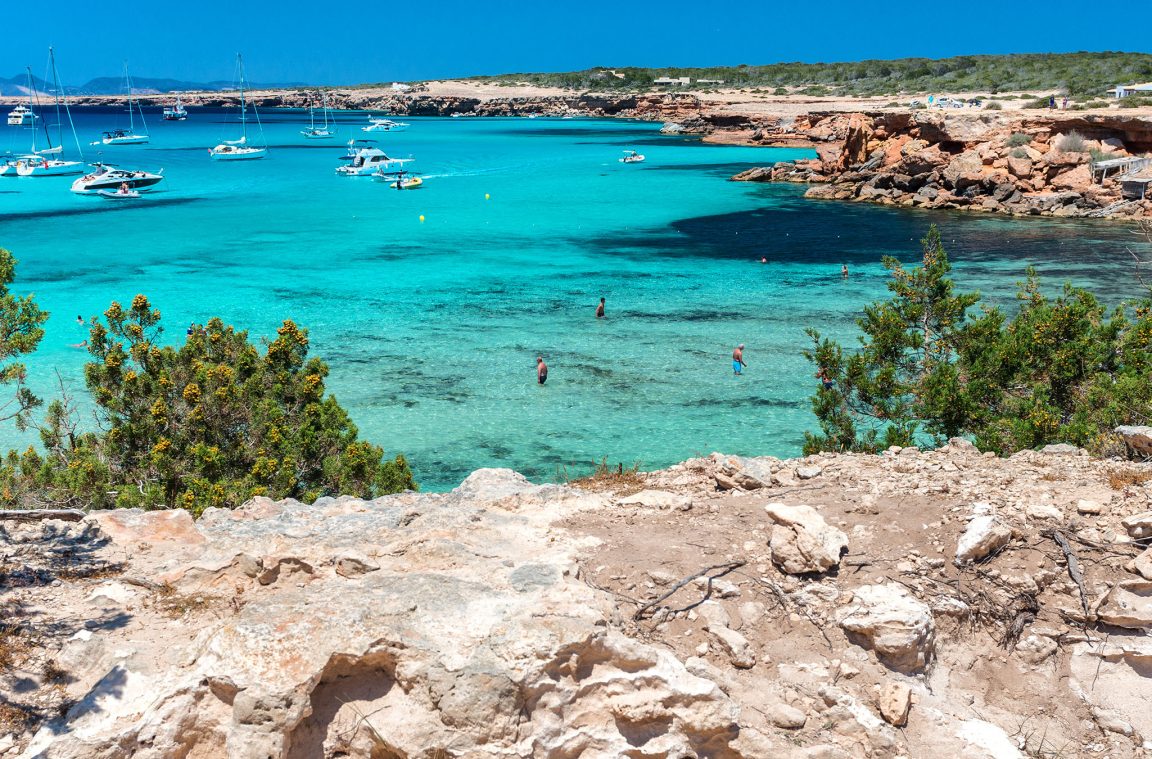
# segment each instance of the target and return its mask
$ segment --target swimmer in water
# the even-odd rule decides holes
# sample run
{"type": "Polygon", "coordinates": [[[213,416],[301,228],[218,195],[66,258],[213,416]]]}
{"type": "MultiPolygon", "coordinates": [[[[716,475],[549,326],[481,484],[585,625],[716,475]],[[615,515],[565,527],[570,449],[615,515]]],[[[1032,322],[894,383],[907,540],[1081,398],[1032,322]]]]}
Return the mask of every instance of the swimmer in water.
{"type": "Polygon", "coordinates": [[[742,368],[747,366],[743,359],[743,350],[745,346],[744,344],[739,344],[732,354],[732,359],[734,374],[738,376],[742,374],[742,368]]]}
{"type": "Polygon", "coordinates": [[[537,361],[537,373],[538,383],[541,385],[545,384],[548,376],[548,368],[542,357],[538,356],[537,361]]]}
{"type": "Polygon", "coordinates": [[[605,298],[601,296],[600,302],[596,310],[596,318],[605,318],[605,298]]]}

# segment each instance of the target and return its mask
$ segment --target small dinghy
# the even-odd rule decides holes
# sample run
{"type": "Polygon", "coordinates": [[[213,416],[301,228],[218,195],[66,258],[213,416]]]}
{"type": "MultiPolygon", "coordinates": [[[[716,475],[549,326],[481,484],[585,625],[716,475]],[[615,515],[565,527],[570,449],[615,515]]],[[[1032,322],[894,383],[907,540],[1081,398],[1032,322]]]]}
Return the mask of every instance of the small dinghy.
{"type": "Polygon", "coordinates": [[[626,150],[624,156],[618,160],[622,163],[639,163],[644,161],[645,159],[644,155],[640,154],[634,150],[626,150]]]}
{"type": "Polygon", "coordinates": [[[138,191],[132,190],[122,190],[100,190],[95,193],[104,198],[112,200],[121,200],[138,199],[142,196],[138,191]]]}

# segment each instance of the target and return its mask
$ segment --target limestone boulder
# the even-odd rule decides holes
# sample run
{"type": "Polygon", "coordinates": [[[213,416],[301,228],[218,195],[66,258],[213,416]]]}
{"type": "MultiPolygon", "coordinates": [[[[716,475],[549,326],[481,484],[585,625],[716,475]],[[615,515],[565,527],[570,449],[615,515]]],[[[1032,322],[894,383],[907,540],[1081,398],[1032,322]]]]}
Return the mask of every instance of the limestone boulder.
{"type": "Polygon", "coordinates": [[[874,651],[882,663],[895,670],[903,672],[919,672],[933,659],[935,640],[935,620],[929,607],[909,594],[904,587],[895,583],[887,583],[882,585],[866,585],[854,590],[852,602],[837,614],[839,624],[854,641],[874,651]]]}
{"type": "Polygon", "coordinates": [[[1118,584],[1110,590],[1097,610],[1098,619],[1107,624],[1132,629],[1152,629],[1152,582],[1140,580],[1130,580],[1118,584]]]}
{"type": "Polygon", "coordinates": [[[789,574],[804,574],[825,572],[839,565],[840,557],[848,550],[848,537],[840,530],[827,524],[821,515],[810,506],[791,506],[780,503],[772,503],[765,506],[765,511],[774,524],[770,540],[772,562],[782,571],[789,574]]]}
{"type": "Polygon", "coordinates": [[[1128,516],[1121,520],[1121,524],[1132,539],[1143,540],[1152,537],[1152,511],[1148,511],[1128,516]]]}
{"type": "Polygon", "coordinates": [[[960,538],[956,549],[955,560],[958,565],[982,560],[1005,546],[1012,540],[1013,532],[999,517],[992,515],[982,515],[973,518],[960,538]]]}

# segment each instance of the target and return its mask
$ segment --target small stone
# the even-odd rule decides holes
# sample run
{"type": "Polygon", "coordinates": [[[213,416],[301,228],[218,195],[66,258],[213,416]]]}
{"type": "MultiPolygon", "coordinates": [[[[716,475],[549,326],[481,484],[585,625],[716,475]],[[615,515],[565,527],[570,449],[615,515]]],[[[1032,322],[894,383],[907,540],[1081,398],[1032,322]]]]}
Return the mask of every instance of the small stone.
{"type": "Polygon", "coordinates": [[[905,683],[889,682],[882,686],[880,697],[880,709],[881,715],[886,722],[897,727],[903,727],[907,722],[911,706],[911,688],[905,683]]]}
{"type": "Polygon", "coordinates": [[[1098,502],[1090,500],[1080,499],[1077,503],[1077,512],[1082,515],[1098,515],[1103,513],[1103,505],[1098,502]]]}
{"type": "Polygon", "coordinates": [[[807,717],[805,713],[793,706],[783,703],[779,703],[769,708],[768,713],[769,720],[775,727],[792,730],[803,728],[807,721],[807,717]]]}
{"type": "Polygon", "coordinates": [[[805,480],[813,479],[823,473],[823,470],[820,466],[804,466],[796,468],[796,476],[798,479],[805,480]]]}

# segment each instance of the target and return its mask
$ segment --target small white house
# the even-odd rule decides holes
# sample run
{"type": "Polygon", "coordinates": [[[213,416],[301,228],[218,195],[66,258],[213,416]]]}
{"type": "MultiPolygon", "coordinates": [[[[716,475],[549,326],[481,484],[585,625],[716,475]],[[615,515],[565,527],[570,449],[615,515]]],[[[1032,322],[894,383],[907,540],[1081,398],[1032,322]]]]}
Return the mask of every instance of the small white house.
{"type": "Polygon", "coordinates": [[[396,92],[407,92],[412,89],[410,85],[398,82],[394,82],[391,86],[391,89],[396,92]]]}
{"type": "Polygon", "coordinates": [[[660,77],[653,80],[654,85],[677,86],[688,86],[691,82],[690,77],[680,77],[676,78],[664,77],[660,77]]]}
{"type": "Polygon", "coordinates": [[[1152,83],[1144,83],[1140,84],[1118,85],[1114,88],[1107,90],[1108,94],[1112,95],[1117,98],[1122,98],[1133,94],[1142,95],[1152,95],[1152,83]]]}
{"type": "Polygon", "coordinates": [[[724,84],[724,80],[712,79],[697,79],[697,84],[703,85],[707,84],[712,85],[720,85],[724,84]]]}

